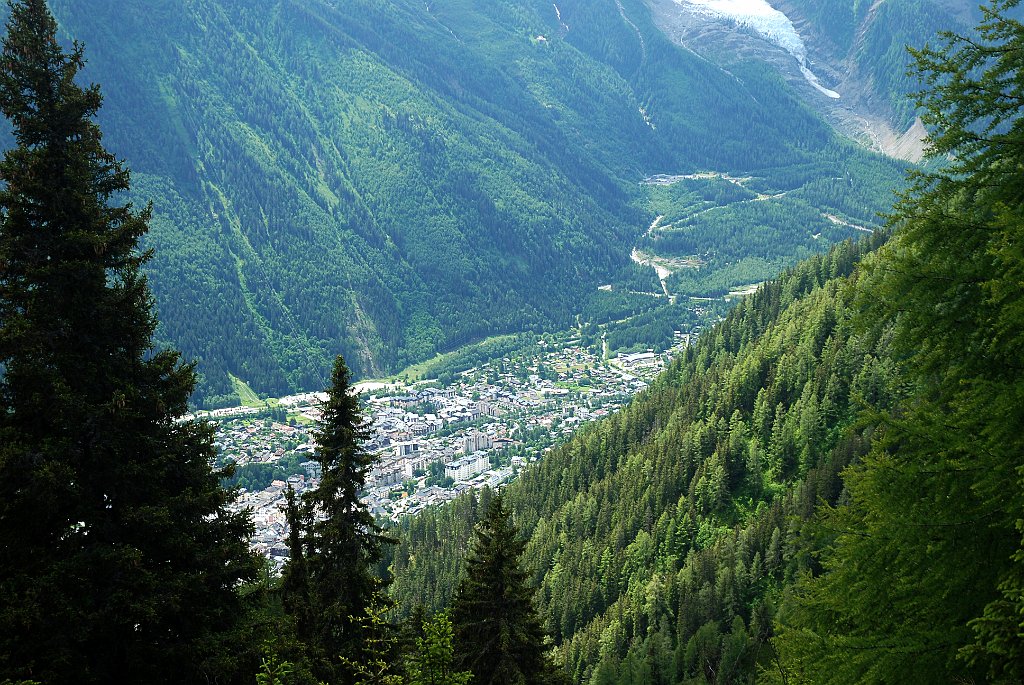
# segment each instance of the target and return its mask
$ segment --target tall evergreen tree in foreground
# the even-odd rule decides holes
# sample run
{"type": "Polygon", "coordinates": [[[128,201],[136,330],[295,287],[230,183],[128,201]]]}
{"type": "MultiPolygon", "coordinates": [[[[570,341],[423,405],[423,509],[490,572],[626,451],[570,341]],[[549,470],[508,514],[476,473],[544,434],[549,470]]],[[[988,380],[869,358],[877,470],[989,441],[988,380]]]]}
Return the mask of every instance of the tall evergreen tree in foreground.
{"type": "Polygon", "coordinates": [[[522,569],[520,560],[526,544],[521,539],[501,496],[497,494],[491,502],[483,521],[476,528],[472,549],[466,561],[466,572],[453,603],[452,618],[455,629],[459,667],[471,671],[474,685],[497,685],[557,683],[567,679],[549,659],[544,642],[544,631],[533,601],[534,590],[528,586],[528,574],[522,569]]]}
{"type": "Polygon", "coordinates": [[[943,172],[918,175],[914,186],[895,209],[896,237],[869,264],[864,325],[892,328],[892,358],[901,362],[903,400],[895,409],[872,416],[880,435],[866,461],[846,474],[849,504],[827,513],[822,529],[836,537],[824,558],[825,574],[803,583],[793,605],[783,615],[783,634],[777,641],[788,682],[1024,682],[1024,347],[1024,25],[1006,16],[1016,2],[996,2],[985,8],[977,39],[946,35],[942,45],[914,53],[926,90],[921,99],[931,131],[931,156],[948,162],[943,172]]]}
{"type": "Polygon", "coordinates": [[[43,0],[13,0],[0,65],[0,107],[13,124],[16,145],[0,164],[3,186],[0,190],[0,680],[30,678],[50,683],[202,682],[211,676],[206,658],[238,615],[237,584],[255,575],[258,564],[247,548],[248,518],[225,509],[231,500],[209,463],[215,454],[210,426],[175,420],[183,414],[196,379],[192,365],[182,365],[177,352],[151,349],[155,324],[151,296],[140,268],[149,257],[137,247],[148,226],[149,213],[116,201],[129,187],[129,173],[103,146],[94,117],[102,101],[98,87],[80,88],[74,81],[84,62],[81,45],[66,54],[57,42],[56,25],[43,0]]]}
{"type": "Polygon", "coordinates": [[[390,542],[359,497],[374,457],[362,447],[368,436],[368,426],[363,420],[358,399],[352,391],[349,371],[342,356],[335,359],[327,400],[321,405],[322,419],[314,438],[318,447],[314,459],[320,464],[322,473],[319,486],[304,495],[300,503],[290,498],[287,513],[292,532],[289,541],[291,561],[284,571],[282,589],[284,604],[294,622],[297,636],[308,648],[314,674],[331,682],[350,682],[354,674],[342,664],[342,657],[353,660],[365,652],[370,633],[363,618],[370,607],[386,605],[380,581],[372,571],[373,565],[381,559],[383,545],[390,542]]]}

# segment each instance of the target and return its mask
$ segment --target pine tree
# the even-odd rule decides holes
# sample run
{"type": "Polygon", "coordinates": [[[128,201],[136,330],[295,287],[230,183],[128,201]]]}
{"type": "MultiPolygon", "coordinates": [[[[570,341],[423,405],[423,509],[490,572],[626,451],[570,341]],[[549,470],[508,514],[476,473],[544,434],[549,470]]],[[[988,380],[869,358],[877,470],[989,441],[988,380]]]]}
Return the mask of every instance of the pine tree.
{"type": "Polygon", "coordinates": [[[351,391],[349,371],[342,357],[338,356],[335,361],[327,400],[322,405],[322,419],[314,438],[318,447],[314,459],[322,466],[319,486],[303,495],[302,502],[289,505],[289,523],[293,528],[290,541],[292,560],[284,571],[283,592],[286,609],[291,613],[299,638],[305,642],[313,661],[314,673],[321,678],[331,680],[351,679],[352,675],[342,665],[341,658],[356,659],[361,654],[369,635],[360,619],[370,606],[385,606],[380,580],[373,573],[374,564],[381,559],[383,545],[391,542],[358,497],[374,458],[362,446],[368,436],[368,425],[363,421],[358,399],[351,391]]]}
{"type": "Polygon", "coordinates": [[[0,678],[34,678],[48,683],[197,682],[212,677],[206,659],[239,615],[238,583],[255,576],[258,564],[245,543],[252,530],[247,516],[228,512],[233,496],[222,488],[210,461],[216,456],[211,426],[180,420],[196,380],[193,366],[181,363],[178,352],[152,349],[155,315],[142,267],[150,255],[138,249],[151,214],[117,202],[129,186],[129,171],[103,147],[94,117],[102,101],[99,88],[74,83],[84,63],[81,45],[66,53],[58,43],[56,25],[43,0],[14,0],[0,58],[0,107],[13,125],[16,145],[0,164],[4,186],[0,191],[0,678]]]}
{"type": "Polygon", "coordinates": [[[460,585],[453,605],[452,618],[455,628],[459,667],[471,671],[475,685],[502,685],[558,682],[561,674],[551,662],[546,652],[544,631],[533,601],[534,590],[528,586],[528,574],[522,569],[520,560],[525,547],[500,494],[491,500],[484,519],[476,528],[472,549],[466,561],[466,573],[460,585]]]}

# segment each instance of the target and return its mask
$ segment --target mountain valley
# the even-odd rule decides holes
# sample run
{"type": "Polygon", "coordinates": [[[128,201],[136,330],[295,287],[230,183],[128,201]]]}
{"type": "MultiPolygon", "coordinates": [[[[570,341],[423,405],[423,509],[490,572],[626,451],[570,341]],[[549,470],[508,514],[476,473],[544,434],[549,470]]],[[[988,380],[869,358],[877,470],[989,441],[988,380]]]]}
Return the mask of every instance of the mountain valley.
{"type": "Polygon", "coordinates": [[[995,0],[976,9],[958,0],[327,0],[9,0],[0,55],[0,107],[6,118],[0,192],[0,685],[210,685],[813,685],[1024,682],[1024,34],[1019,0],[995,0]]]}
{"type": "Polygon", "coordinates": [[[194,400],[201,407],[236,403],[232,375],[266,396],[322,388],[331,357],[340,350],[363,378],[377,376],[497,333],[568,329],[581,316],[595,322],[643,313],[655,305],[643,293],[660,291],[654,272],[630,262],[633,247],[653,251],[643,231],[667,204],[694,207],[693,197],[652,198],[640,181],[653,174],[725,173],[757,180],[753,192],[792,195],[759,208],[736,207],[709,182],[698,208],[724,207],[716,224],[692,223],[692,238],[677,233],[660,242],[666,259],[696,257],[703,267],[685,275],[675,295],[707,296],[766,279],[796,260],[847,234],[820,218],[827,213],[859,225],[876,225],[903,167],[846,141],[808,108],[802,92],[749,49],[707,58],[672,43],[658,27],[658,7],[633,0],[588,2],[388,3],[281,0],[256,6],[220,0],[79,3],[56,0],[52,8],[65,33],[88,46],[87,77],[104,84],[106,102],[100,116],[111,148],[131,165],[137,203],[154,202],[151,277],[161,319],[160,338],[198,361],[204,379],[194,400]],[[597,288],[616,285],[615,297],[597,288]]]}

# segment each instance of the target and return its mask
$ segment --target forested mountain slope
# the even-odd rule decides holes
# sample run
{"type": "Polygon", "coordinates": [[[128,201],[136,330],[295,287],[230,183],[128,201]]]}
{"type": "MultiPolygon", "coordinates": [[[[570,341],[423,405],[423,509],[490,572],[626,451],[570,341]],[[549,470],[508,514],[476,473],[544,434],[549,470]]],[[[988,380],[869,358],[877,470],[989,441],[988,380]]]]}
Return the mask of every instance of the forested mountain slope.
{"type": "MultiPolygon", "coordinates": [[[[848,243],[803,263],[747,300],[676,361],[654,385],[622,412],[582,431],[507,489],[522,529],[531,531],[528,544],[551,634],[569,671],[579,683],[743,682],[814,683],[977,682],[1020,683],[1024,675],[1024,484],[1021,467],[1024,383],[1020,356],[1024,341],[1024,220],[1021,199],[1024,24],[1011,18],[1015,3],[994,2],[971,37],[949,36],[917,54],[915,68],[926,90],[920,100],[938,168],[915,174],[890,216],[893,237],[882,246],[879,233],[860,246],[848,243]]],[[[394,560],[396,598],[407,606],[415,600],[414,585],[429,577],[443,588],[426,601],[444,603],[465,531],[472,522],[473,501],[408,522],[394,560]]]]}
{"type": "MultiPolygon", "coordinates": [[[[162,321],[159,335],[199,361],[205,379],[196,402],[224,401],[232,392],[231,373],[263,393],[323,387],[330,359],[340,350],[362,376],[395,369],[444,349],[500,331],[568,326],[600,285],[654,278],[629,262],[631,249],[654,217],[639,182],[649,174],[712,170],[756,177],[771,195],[804,188],[802,195],[767,219],[738,217],[727,229],[727,240],[742,245],[746,228],[763,235],[753,243],[757,267],[733,274],[754,281],[856,229],[833,223],[820,241],[822,213],[870,226],[901,169],[844,142],[761,61],[741,59],[727,71],[666,39],[639,0],[461,2],[282,0],[254,4],[235,0],[52,0],[52,8],[67,36],[86,43],[87,77],[103,84],[106,101],[100,117],[110,147],[132,167],[134,198],[154,202],[152,282],[162,321]]],[[[706,258],[717,246],[700,247],[706,258]]]]}
{"type": "MultiPolygon", "coordinates": [[[[520,528],[532,532],[527,548],[540,588],[540,602],[560,653],[576,682],[745,682],[753,677],[757,660],[767,663],[775,604],[785,583],[814,564],[803,528],[820,502],[835,502],[841,490],[839,472],[865,451],[869,437],[849,428],[864,401],[885,405],[893,364],[885,356],[885,329],[855,332],[850,321],[859,286],[853,267],[881,238],[845,244],[796,268],[736,307],[729,317],[673,363],[657,383],[619,414],[585,429],[507,489],[520,528]]],[[[443,605],[459,574],[458,558],[478,506],[466,498],[442,510],[421,515],[405,523],[392,563],[395,598],[408,607],[422,600],[435,607],[443,605]]]]}

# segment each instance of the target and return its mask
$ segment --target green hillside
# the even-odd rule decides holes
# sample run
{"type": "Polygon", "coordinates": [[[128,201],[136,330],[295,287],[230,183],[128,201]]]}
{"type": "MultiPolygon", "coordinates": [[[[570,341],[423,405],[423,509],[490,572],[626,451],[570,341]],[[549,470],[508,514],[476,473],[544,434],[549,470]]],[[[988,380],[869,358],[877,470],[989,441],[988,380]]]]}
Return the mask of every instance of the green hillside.
{"type": "Polygon", "coordinates": [[[150,272],[161,320],[160,337],[197,361],[204,378],[196,403],[219,403],[234,395],[231,374],[265,395],[323,386],[330,358],[342,351],[362,376],[392,371],[474,340],[508,332],[568,327],[605,284],[644,281],[656,291],[653,270],[631,264],[630,252],[660,209],[640,183],[649,174],[715,171],[753,177],[771,193],[794,193],[794,200],[764,203],[770,217],[753,222],[742,211],[700,232],[705,269],[684,275],[679,292],[703,294],[762,279],[855,230],[834,223],[819,241],[823,211],[862,226],[874,223],[902,169],[843,142],[796,98],[769,68],[753,60],[732,66],[728,72],[672,44],[652,25],[641,1],[568,1],[555,7],[539,0],[421,3],[318,0],[251,3],[223,0],[51,2],[64,32],[87,45],[87,77],[103,84],[106,101],[100,117],[109,144],[133,169],[133,197],[156,210],[148,244],[157,251],[150,272]]]}
{"type": "MultiPolygon", "coordinates": [[[[847,431],[863,401],[884,399],[893,364],[885,360],[885,332],[855,333],[850,321],[858,286],[851,270],[876,241],[845,244],[826,256],[815,257],[736,306],[728,318],[675,361],[655,385],[615,417],[582,430],[569,444],[554,451],[507,490],[521,529],[533,531],[527,548],[550,632],[576,682],[634,682],[636,669],[648,669],[654,682],[700,682],[705,670],[719,673],[720,682],[744,681],[760,657],[768,654],[774,610],[783,585],[814,565],[803,532],[819,501],[835,502],[841,489],[839,472],[864,453],[870,435],[847,431]]],[[[466,499],[440,511],[423,514],[405,523],[393,561],[393,594],[408,608],[422,601],[431,609],[445,605],[462,568],[457,563],[477,509],[466,499]]]]}
{"type": "MultiPolygon", "coordinates": [[[[917,55],[917,70],[927,90],[922,103],[941,171],[916,174],[891,215],[892,236],[883,246],[881,234],[809,259],[745,300],[667,369],[660,379],[617,415],[582,430],[506,490],[521,529],[530,532],[526,549],[556,652],[576,683],[855,683],[1020,682],[1024,674],[1024,570],[1021,466],[1024,382],[1019,361],[1024,335],[1021,175],[1024,27],[990,7],[975,39],[951,38],[917,55]]],[[[395,574],[393,594],[406,611],[421,601],[432,609],[447,604],[478,505],[468,498],[404,522],[389,569],[395,574]]]]}

